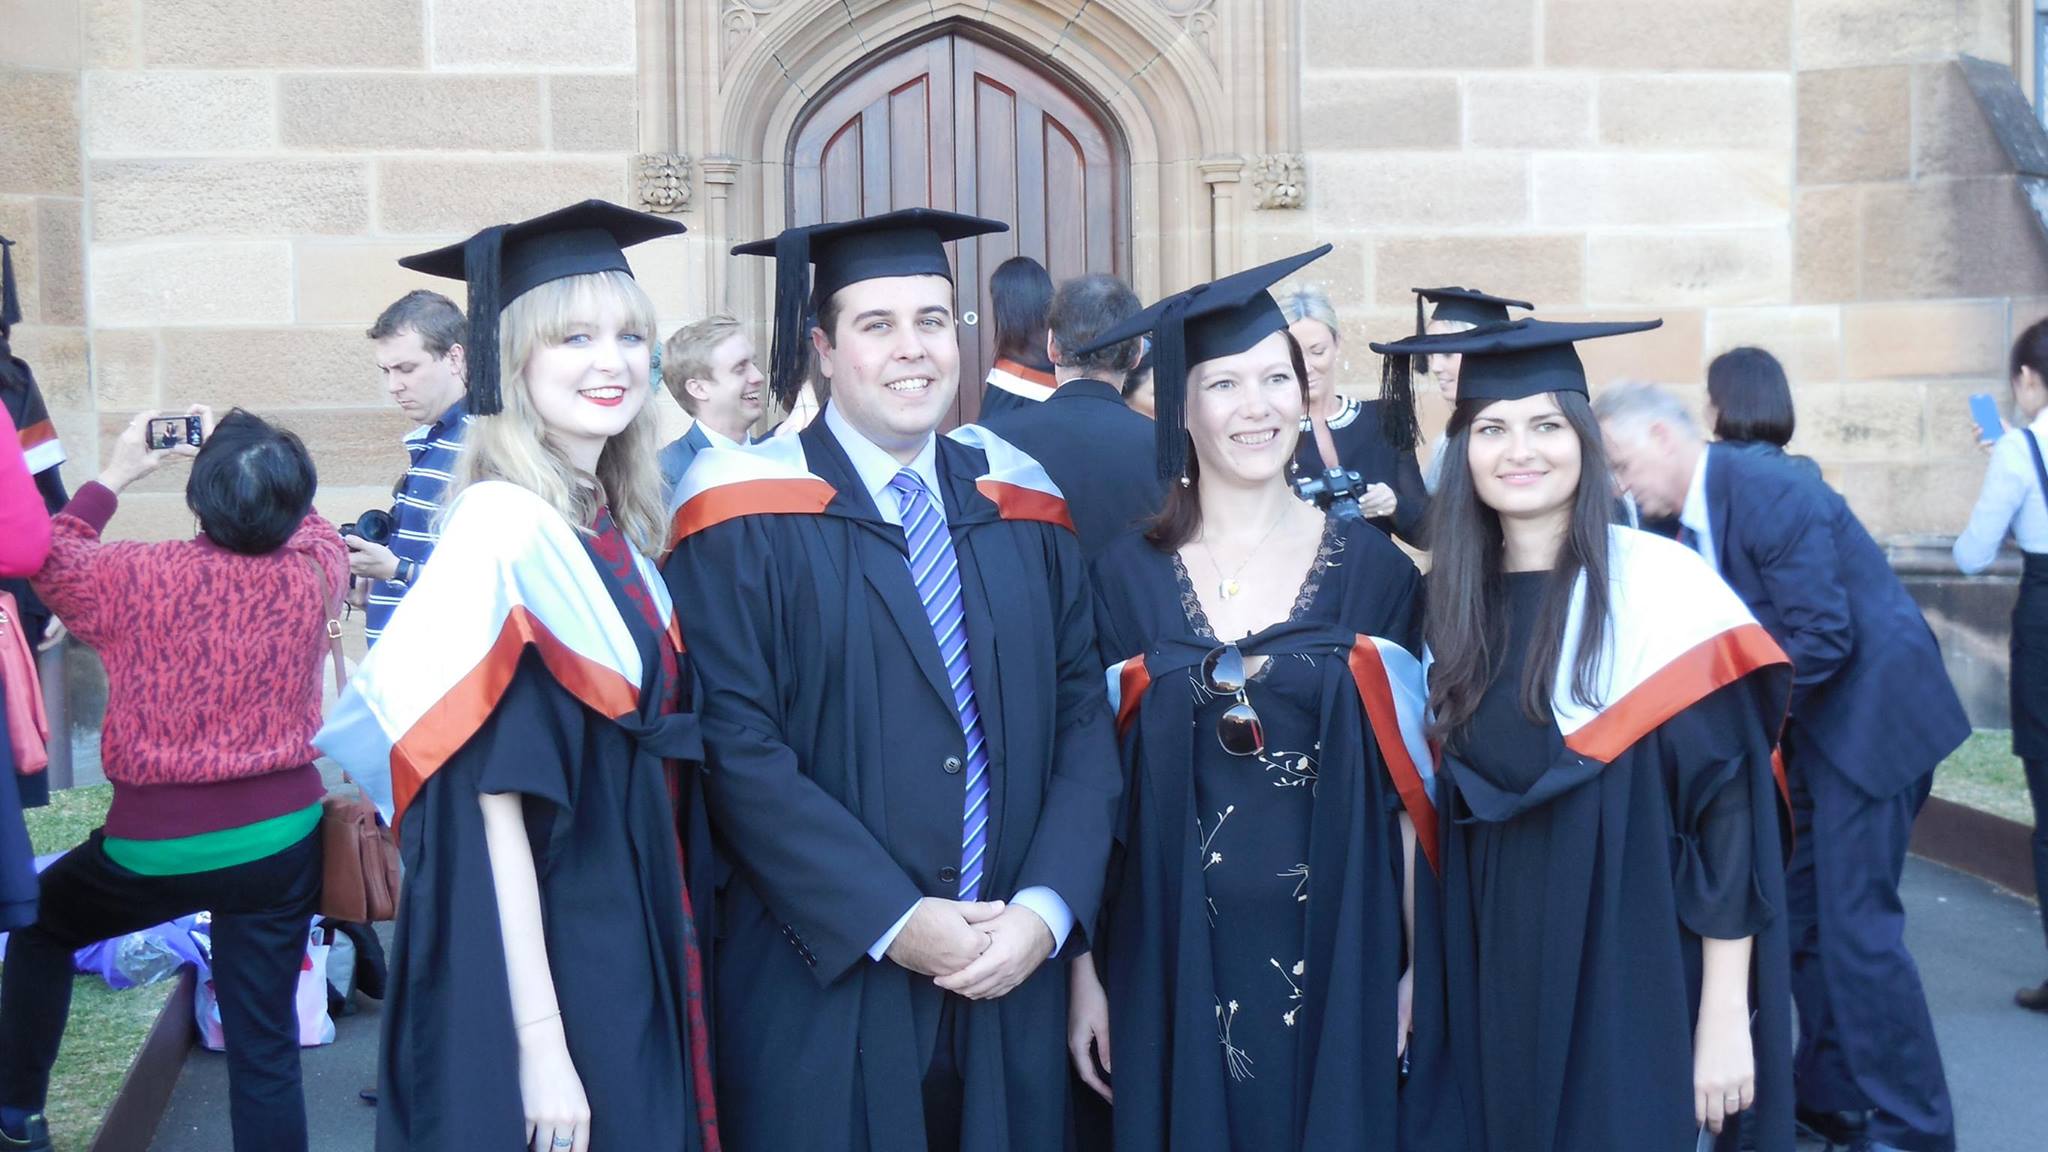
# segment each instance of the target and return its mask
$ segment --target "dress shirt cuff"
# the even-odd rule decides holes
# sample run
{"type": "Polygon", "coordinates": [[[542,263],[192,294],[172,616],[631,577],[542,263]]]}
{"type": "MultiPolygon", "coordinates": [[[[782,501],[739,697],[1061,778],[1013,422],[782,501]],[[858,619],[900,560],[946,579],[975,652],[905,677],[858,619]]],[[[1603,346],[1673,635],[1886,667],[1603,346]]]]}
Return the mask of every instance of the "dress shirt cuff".
{"type": "Polygon", "coordinates": [[[867,951],[872,960],[879,962],[884,959],[894,940],[905,927],[917,908],[917,902],[913,902],[911,906],[875,944],[867,951]]]}
{"type": "Polygon", "coordinates": [[[1018,891],[1011,900],[1011,904],[1024,907],[1037,914],[1045,923],[1054,937],[1053,957],[1058,955],[1071,932],[1074,922],[1074,917],[1068,905],[1051,887],[1033,886],[1018,891]]]}

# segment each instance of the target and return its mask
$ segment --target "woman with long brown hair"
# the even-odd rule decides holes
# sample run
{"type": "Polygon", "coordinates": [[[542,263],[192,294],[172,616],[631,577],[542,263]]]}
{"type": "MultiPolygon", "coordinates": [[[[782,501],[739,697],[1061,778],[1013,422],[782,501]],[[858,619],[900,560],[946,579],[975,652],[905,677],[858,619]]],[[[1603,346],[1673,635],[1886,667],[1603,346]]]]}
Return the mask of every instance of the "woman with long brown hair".
{"type": "Polygon", "coordinates": [[[1774,642],[1693,551],[1611,522],[1612,486],[1573,341],[1643,330],[1657,323],[1603,325],[1522,320],[1373,346],[1389,356],[1462,353],[1459,400],[1448,426],[1447,463],[1432,511],[1432,568],[1428,578],[1429,699],[1443,752],[1439,764],[1448,1038],[1475,1150],[1688,1149],[1709,1128],[1733,1148],[1732,1116],[1756,1106],[1758,1149],[1786,1152],[1792,1147],[1788,965],[1779,792],[1772,747],[1788,701],[1791,667],[1774,642]]]}
{"type": "Polygon", "coordinates": [[[1075,962],[1070,1042],[1079,1074],[1107,1098],[1112,1059],[1117,1149],[1277,1150],[1391,1147],[1398,1129],[1449,1136],[1401,1093],[1401,1062],[1408,1045],[1414,893],[1434,887],[1418,880],[1417,830],[1434,833],[1420,730],[1417,570],[1379,530],[1329,515],[1295,497],[1287,480],[1308,397],[1301,353],[1267,287],[1327,251],[1328,246],[1171,296],[1101,338],[1113,342],[1154,331],[1160,472],[1170,491],[1160,518],[1109,546],[1094,563],[1099,641],[1117,703],[1128,786],[1095,954],[1075,962]]]}

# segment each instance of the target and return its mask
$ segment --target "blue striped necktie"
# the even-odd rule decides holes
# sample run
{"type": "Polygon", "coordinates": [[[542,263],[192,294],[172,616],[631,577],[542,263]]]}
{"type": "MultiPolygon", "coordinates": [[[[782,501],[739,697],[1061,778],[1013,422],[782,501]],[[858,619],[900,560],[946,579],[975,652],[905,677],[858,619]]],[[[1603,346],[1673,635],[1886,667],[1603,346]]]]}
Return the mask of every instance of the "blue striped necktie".
{"type": "Polygon", "coordinates": [[[897,500],[908,545],[908,567],[938,646],[952,692],[952,703],[967,746],[959,900],[978,900],[987,840],[988,806],[988,757],[973,684],[957,559],[949,532],[929,490],[911,469],[901,469],[888,483],[897,500]]]}

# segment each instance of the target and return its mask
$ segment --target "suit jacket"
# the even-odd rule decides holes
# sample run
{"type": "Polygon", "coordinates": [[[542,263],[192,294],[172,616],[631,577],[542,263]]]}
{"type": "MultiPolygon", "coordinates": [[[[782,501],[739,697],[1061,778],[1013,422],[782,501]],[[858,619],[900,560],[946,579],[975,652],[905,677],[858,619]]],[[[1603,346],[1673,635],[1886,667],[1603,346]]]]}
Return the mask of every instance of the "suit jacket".
{"type": "Polygon", "coordinates": [[[1083,378],[1068,382],[1042,403],[1019,405],[984,414],[981,423],[1038,461],[1065,495],[1085,557],[1091,558],[1135,524],[1157,514],[1163,504],[1165,485],[1157,476],[1153,421],[1125,406],[1119,388],[1098,380],[1083,378]]]}
{"type": "Polygon", "coordinates": [[[1928,774],[1969,735],[1970,725],[1944,667],[1934,634],[1875,543],[1839,494],[1817,477],[1783,459],[1716,443],[1709,446],[1706,488],[1712,541],[1721,575],[1791,657],[1795,672],[1789,727],[1798,727],[1801,746],[1819,754],[1873,799],[1889,797],[1928,774]]]}
{"type": "Polygon", "coordinates": [[[675,495],[680,487],[682,479],[699,452],[712,445],[699,423],[693,423],[686,433],[661,449],[658,456],[658,462],[664,485],[664,502],[671,516],[675,509],[675,495]]]}

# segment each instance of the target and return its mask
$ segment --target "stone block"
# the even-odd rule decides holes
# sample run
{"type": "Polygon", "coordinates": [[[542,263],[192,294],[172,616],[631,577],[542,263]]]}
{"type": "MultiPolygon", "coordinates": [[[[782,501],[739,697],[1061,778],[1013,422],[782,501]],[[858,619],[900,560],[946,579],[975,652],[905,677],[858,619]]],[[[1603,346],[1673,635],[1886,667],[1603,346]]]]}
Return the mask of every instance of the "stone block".
{"type": "Polygon", "coordinates": [[[541,145],[541,82],[533,76],[442,75],[395,73],[286,74],[278,79],[282,141],[287,148],[344,151],[478,151],[535,149],[541,145]]]}
{"type": "Polygon", "coordinates": [[[307,239],[295,244],[296,321],[301,324],[350,325],[364,331],[383,309],[414,288],[425,288],[447,295],[461,305],[466,297],[463,284],[407,270],[397,265],[398,258],[422,251],[421,242],[379,243],[307,239]]]}
{"type": "Polygon", "coordinates": [[[1794,90],[1789,75],[1709,74],[1683,75],[1627,75],[1604,77],[1599,80],[1598,113],[1600,139],[1605,144],[1645,150],[1734,149],[1781,152],[1791,146],[1793,128],[1794,90]]]}
{"type": "Polygon", "coordinates": [[[0,198],[0,234],[14,243],[9,255],[16,273],[17,292],[25,323],[41,323],[39,255],[41,248],[36,198],[21,196],[0,198]]]}
{"type": "Polygon", "coordinates": [[[361,328],[340,326],[218,330],[172,329],[163,332],[162,392],[167,405],[178,407],[205,402],[220,411],[236,405],[265,412],[286,408],[373,407],[385,402],[371,347],[361,328]]]}
{"type": "Polygon", "coordinates": [[[1918,0],[1802,0],[1797,4],[1792,37],[1800,68],[1831,68],[1947,58],[1963,48],[1977,18],[1967,2],[1918,0]]]}
{"type": "Polygon", "coordinates": [[[1412,314],[1415,288],[1445,285],[1463,285],[1535,303],[1541,313],[1580,307],[1584,298],[1584,237],[1577,234],[1553,235],[1456,235],[1421,237],[1393,237],[1380,240],[1375,247],[1376,302],[1381,307],[1406,310],[1412,314]]]}
{"type": "Polygon", "coordinates": [[[1426,4],[1408,0],[1306,0],[1302,17],[1308,65],[1312,67],[1343,67],[1460,69],[1529,67],[1537,63],[1533,36],[1535,0],[1448,0],[1426,4]]]}
{"type": "Polygon", "coordinates": [[[1311,188],[1344,189],[1344,195],[1318,199],[1317,223],[1339,230],[1507,226],[1525,223],[1528,218],[1528,157],[1513,154],[1456,152],[1452,153],[1311,153],[1311,188]]]}
{"type": "Polygon", "coordinates": [[[1464,78],[1465,116],[1465,145],[1472,148],[1567,149],[1589,146],[1594,142],[1593,122],[1595,87],[1589,76],[1511,73],[1473,73],[1464,78]]]}
{"type": "Polygon", "coordinates": [[[87,73],[86,143],[93,157],[265,151],[276,147],[274,81],[268,76],[232,73],[130,72],[95,71],[87,73]]]}
{"type": "Polygon", "coordinates": [[[1801,302],[1843,301],[1856,299],[1860,293],[1861,241],[1862,236],[1860,190],[1851,186],[1797,189],[1794,216],[1795,298],[1801,302]]]}
{"type": "MultiPolygon", "coordinates": [[[[1789,67],[1789,7],[1785,0],[1700,0],[1687,6],[1681,18],[1666,0],[1547,0],[1544,10],[1544,63],[1549,66],[1599,69],[1776,70],[1789,67]]],[[[1438,31],[1449,36],[1451,25],[1438,31]]]]}
{"type": "Polygon", "coordinates": [[[2022,332],[2033,324],[2048,318],[2048,297],[2034,296],[2016,298],[2011,301],[2011,319],[2010,330],[2015,338],[2022,332]]]}
{"type": "Polygon", "coordinates": [[[81,229],[83,208],[81,202],[69,199],[43,198],[36,201],[36,233],[41,322],[56,325],[82,325],[86,323],[85,280],[81,229]]]}
{"type": "Polygon", "coordinates": [[[291,309],[291,248],[283,241],[208,241],[114,246],[94,245],[88,256],[95,328],[288,323],[291,309]]]}
{"type": "Polygon", "coordinates": [[[146,64],[155,68],[415,68],[425,64],[425,0],[242,0],[135,0],[141,6],[140,39],[146,64]]]}
{"type": "Polygon", "coordinates": [[[626,165],[622,159],[536,159],[391,159],[378,161],[377,217],[382,231],[394,233],[467,233],[488,224],[522,219],[590,196],[624,202],[626,165]]]}
{"type": "Polygon", "coordinates": [[[1912,67],[1913,144],[1911,169],[1916,177],[1935,175],[1989,175],[2009,172],[2014,168],[1957,64],[1951,61],[1912,67]]]}
{"type": "Polygon", "coordinates": [[[368,181],[365,163],[349,160],[154,159],[95,161],[92,233],[96,242],[188,235],[238,236],[251,235],[356,233],[368,228],[368,181]]]}
{"type": "Polygon", "coordinates": [[[1790,296],[1790,240],[1783,228],[1666,233],[1651,232],[1595,233],[1588,238],[1587,302],[1595,307],[1675,308],[1781,303],[1790,296]]]}
{"type": "Polygon", "coordinates": [[[1461,141],[1461,113],[1458,80],[1452,76],[1385,75],[1368,72],[1309,72],[1301,78],[1301,121],[1304,147],[1313,150],[1456,148],[1461,141]]]}
{"type": "Polygon", "coordinates": [[[680,237],[665,237],[627,249],[627,254],[635,277],[654,303],[664,336],[675,327],[701,318],[710,312],[704,292],[700,271],[708,257],[703,239],[686,234],[680,237]]]}
{"type": "Polygon", "coordinates": [[[11,69],[0,71],[0,139],[8,142],[0,155],[0,194],[21,194],[77,196],[81,194],[77,73],[29,72],[11,69]]]}
{"type": "Polygon", "coordinates": [[[141,59],[138,14],[134,0],[79,0],[83,67],[87,69],[125,69],[137,67],[141,59]]]}
{"type": "Polygon", "coordinates": [[[0,29],[6,29],[6,35],[0,38],[0,67],[41,69],[55,71],[75,71],[80,65],[80,12],[76,0],[56,4],[48,0],[0,0],[0,29]]]}
{"type": "Polygon", "coordinates": [[[1870,186],[1862,190],[1864,231],[1861,289],[1865,299],[1911,299],[2048,294],[2048,243],[2015,180],[2006,176],[1870,186]]]}
{"type": "Polygon", "coordinates": [[[1848,383],[1802,385],[1797,397],[1799,424],[1798,445],[1811,455],[1828,462],[1887,461],[1905,465],[1921,456],[1925,423],[1923,385],[1912,381],[1859,381],[1848,383]]]}
{"type": "Polygon", "coordinates": [[[155,408],[163,403],[159,385],[159,333],[148,329],[101,329],[92,332],[93,392],[99,409],[135,411],[155,408]]]}
{"type": "Polygon", "coordinates": [[[1716,308],[1707,313],[1705,351],[1707,361],[1733,348],[1747,346],[1763,348],[1779,360],[1795,387],[1804,382],[1832,382],[1842,379],[1842,332],[1841,309],[1830,305],[1716,308]]]}
{"type": "Polygon", "coordinates": [[[394,405],[386,404],[372,408],[314,408],[280,409],[264,415],[298,434],[313,454],[323,486],[379,486],[388,494],[392,484],[408,465],[401,438],[414,426],[394,405]]]}
{"type": "Polygon", "coordinates": [[[1913,128],[1910,69],[1902,65],[1801,72],[1797,81],[1799,126],[1798,177],[1802,185],[1900,179],[1910,174],[1913,128]]]}
{"type": "Polygon", "coordinates": [[[636,65],[635,0],[435,0],[433,7],[432,64],[438,68],[632,69],[636,65]]]}
{"type": "Polygon", "coordinates": [[[15,355],[30,365],[49,408],[53,410],[89,409],[92,405],[86,332],[83,328],[24,325],[13,329],[10,343],[15,355]]]}
{"type": "Polygon", "coordinates": [[[1909,304],[1875,304],[1850,306],[1843,309],[1844,379],[1909,378],[1969,375],[1999,375],[2006,355],[2006,307],[2003,301],[1941,301],[1909,304]]]}
{"type": "Polygon", "coordinates": [[[1658,383],[1679,394],[1696,414],[1701,407],[1697,393],[1704,380],[1704,314],[1695,309],[1659,307],[1649,311],[1603,310],[1596,312],[1544,312],[1545,318],[1564,321],[1625,321],[1662,319],[1662,326],[1649,331],[1579,344],[1577,348],[1593,392],[1618,381],[1628,380],[1658,383]]]}
{"type": "Polygon", "coordinates": [[[632,75],[554,75],[546,78],[549,110],[549,145],[555,151],[630,152],[638,151],[638,80],[632,75]]]}
{"type": "MultiPolygon", "coordinates": [[[[190,539],[198,533],[194,519],[185,502],[180,488],[174,491],[138,491],[133,489],[124,494],[104,533],[104,539],[150,542],[190,539]]],[[[185,473],[183,465],[172,465],[181,486],[185,473]]]]}
{"type": "Polygon", "coordinates": [[[1595,227],[1618,226],[1683,227],[1782,224],[1791,209],[1791,186],[1782,156],[1768,153],[1728,152],[1686,155],[1642,155],[1622,153],[1575,153],[1534,156],[1535,220],[1540,227],[1595,227]]]}
{"type": "MultiPolygon", "coordinates": [[[[2009,386],[2005,378],[2004,364],[2000,364],[1994,372],[1981,377],[1931,380],[1924,383],[1926,444],[1926,454],[1929,459],[1961,458],[1976,461],[1981,468],[1983,458],[1977,445],[1977,428],[1970,406],[1970,398],[1977,394],[1990,394],[2010,419],[2009,386]]],[[[1950,533],[1960,530],[1963,521],[1959,519],[1944,530],[1950,533]]]]}

